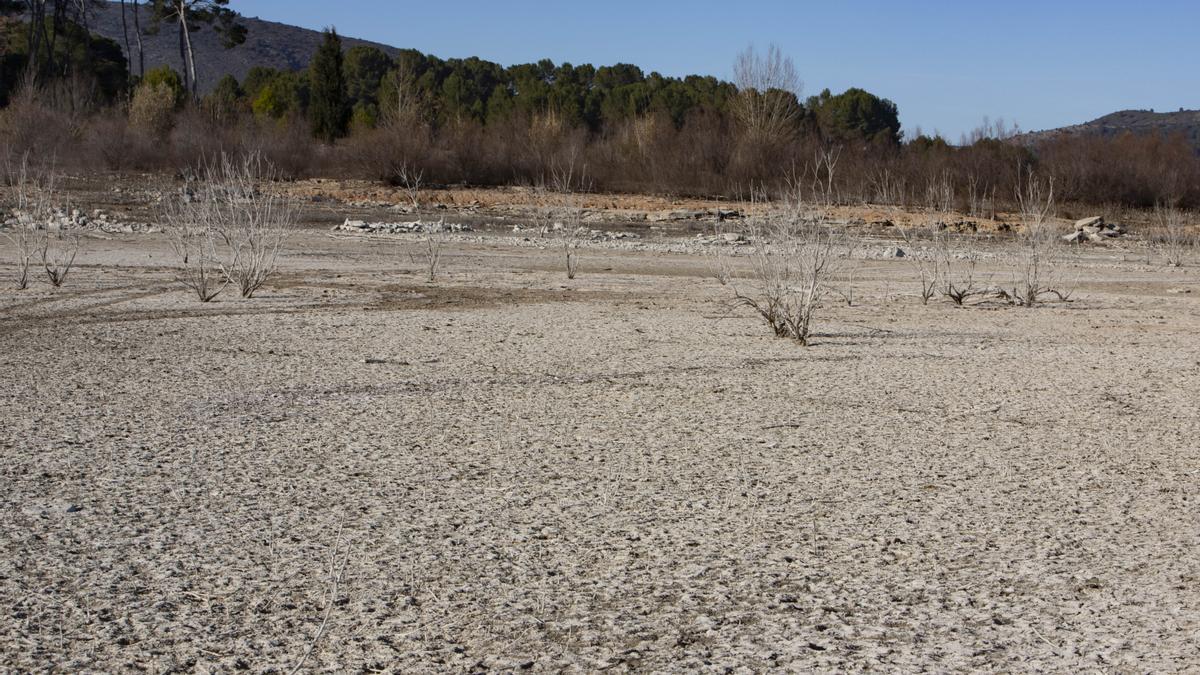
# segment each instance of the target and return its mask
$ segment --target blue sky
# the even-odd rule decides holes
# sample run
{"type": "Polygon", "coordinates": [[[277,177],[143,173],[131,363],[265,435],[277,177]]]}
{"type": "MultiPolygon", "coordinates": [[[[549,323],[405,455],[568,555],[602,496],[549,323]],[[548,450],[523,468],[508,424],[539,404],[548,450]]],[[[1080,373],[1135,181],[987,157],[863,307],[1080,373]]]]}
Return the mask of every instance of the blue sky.
{"type": "Polygon", "coordinates": [[[804,95],[859,86],[897,102],[905,130],[939,130],[953,141],[988,116],[1018,123],[1026,131],[1083,122],[1120,109],[1149,108],[1161,111],[1200,107],[1200,0],[1010,0],[1001,3],[972,0],[795,0],[791,2],[756,0],[672,2],[613,0],[605,2],[548,2],[348,0],[334,3],[314,0],[233,0],[231,6],[244,14],[318,29],[333,24],[340,33],[448,57],[476,56],[507,65],[549,58],[557,62],[604,64],[627,62],[668,75],[709,74],[728,79],[735,55],[751,43],[761,48],[775,42],[794,60],[805,82],[804,95]]]}

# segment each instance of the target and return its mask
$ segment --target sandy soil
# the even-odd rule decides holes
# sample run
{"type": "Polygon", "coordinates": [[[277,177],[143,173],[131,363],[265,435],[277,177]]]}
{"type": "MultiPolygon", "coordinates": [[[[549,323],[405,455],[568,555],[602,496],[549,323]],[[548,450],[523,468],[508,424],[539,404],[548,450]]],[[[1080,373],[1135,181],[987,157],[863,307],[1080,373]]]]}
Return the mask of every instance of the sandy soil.
{"type": "Polygon", "coordinates": [[[904,260],[860,261],[856,307],[830,303],[810,349],[771,337],[752,316],[728,309],[729,290],[712,281],[700,256],[596,247],[585,249],[581,277],[566,280],[553,253],[495,237],[455,239],[436,283],[423,282],[406,237],[341,237],[313,228],[294,239],[281,276],[256,298],[201,305],[172,282],[170,250],[160,234],[90,238],[66,289],[0,290],[0,669],[8,671],[276,671],[424,672],[537,671],[937,671],[1179,672],[1200,670],[1200,278],[1195,267],[1169,271],[1102,248],[1074,261],[1075,302],[1035,309],[918,303],[913,269],[904,260]]]}

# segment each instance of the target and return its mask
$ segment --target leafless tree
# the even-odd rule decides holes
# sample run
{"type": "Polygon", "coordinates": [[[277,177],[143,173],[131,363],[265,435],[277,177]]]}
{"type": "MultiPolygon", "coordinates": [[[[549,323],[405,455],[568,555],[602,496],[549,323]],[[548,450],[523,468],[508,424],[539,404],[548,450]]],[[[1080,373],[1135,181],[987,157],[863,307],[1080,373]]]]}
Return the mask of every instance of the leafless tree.
{"type": "Polygon", "coordinates": [[[842,148],[840,144],[830,143],[824,143],[817,151],[812,167],[813,189],[814,194],[820,195],[823,205],[830,206],[836,203],[835,182],[836,169],[842,153],[842,148]]]}
{"type": "Polygon", "coordinates": [[[1053,295],[1065,301],[1068,295],[1061,289],[1055,287],[1057,282],[1056,269],[1060,252],[1057,234],[1051,222],[1055,202],[1054,181],[1053,177],[1042,180],[1032,169],[1026,170],[1018,166],[1017,201],[1021,210],[1022,227],[1017,236],[1018,247],[1014,267],[1014,288],[1011,300],[1025,307],[1035,307],[1044,296],[1053,295]]]}
{"type": "Polygon", "coordinates": [[[1161,204],[1155,207],[1154,218],[1154,227],[1152,233],[1152,246],[1161,255],[1168,266],[1177,267],[1183,266],[1197,243],[1195,234],[1190,230],[1186,213],[1176,207],[1161,204]]]}
{"type": "Polygon", "coordinates": [[[402,161],[395,170],[396,183],[404,190],[409,202],[413,213],[417,213],[419,209],[419,195],[423,181],[424,171],[417,169],[406,161],[402,161]]]}
{"type": "Polygon", "coordinates": [[[796,131],[802,110],[798,104],[798,98],[803,86],[792,59],[784,56],[778,46],[770,45],[765,55],[759,55],[752,46],[748,47],[737,56],[734,65],[734,83],[738,89],[738,95],[733,104],[733,112],[747,135],[757,140],[770,141],[787,138],[796,131]]]}
{"type": "Polygon", "coordinates": [[[195,291],[202,301],[210,301],[229,283],[236,285],[244,298],[251,298],[276,271],[282,247],[294,229],[297,216],[295,206],[289,201],[261,188],[275,180],[276,172],[273,166],[255,152],[238,159],[225,155],[198,170],[201,178],[192,197],[171,208],[164,214],[184,267],[180,282],[195,291]]]}
{"type": "Polygon", "coordinates": [[[946,170],[939,172],[929,176],[926,187],[926,204],[933,213],[941,215],[950,213],[954,211],[954,188],[950,172],[946,170]]]}
{"type": "Polygon", "coordinates": [[[920,298],[925,305],[939,292],[943,280],[942,275],[943,266],[939,246],[943,234],[936,224],[927,224],[926,237],[920,237],[916,232],[904,227],[898,228],[907,247],[905,258],[915,270],[920,284],[920,298]],[[924,245],[932,245],[932,251],[926,250],[924,245]]]}
{"type": "Polygon", "coordinates": [[[39,177],[30,167],[29,155],[25,154],[15,167],[6,157],[6,173],[12,186],[14,211],[12,215],[16,223],[6,235],[14,249],[16,268],[15,286],[20,290],[26,289],[31,281],[30,272],[35,258],[43,250],[48,233],[48,225],[53,213],[51,202],[53,191],[52,179],[39,177]]]}
{"type": "Polygon", "coordinates": [[[839,254],[845,238],[844,233],[827,225],[793,193],[782,210],[750,221],[749,229],[753,247],[748,257],[751,268],[748,283],[729,281],[734,288],[735,303],[749,307],[763,318],[777,336],[791,338],[806,346],[810,340],[813,320],[840,269],[841,262],[839,254]]]}
{"type": "Polygon", "coordinates": [[[577,273],[579,260],[578,249],[586,231],[582,224],[583,210],[578,191],[586,187],[586,175],[576,164],[574,155],[568,160],[551,169],[551,183],[554,194],[555,206],[549,212],[555,220],[549,228],[560,244],[564,257],[565,269],[568,279],[574,279],[577,273]]]}
{"type": "Polygon", "coordinates": [[[174,250],[181,260],[182,266],[178,280],[181,284],[193,291],[201,302],[209,302],[216,298],[232,281],[231,271],[237,264],[235,253],[227,250],[216,216],[219,212],[215,200],[190,200],[176,199],[164,203],[162,216],[174,250]]]}
{"type": "Polygon", "coordinates": [[[15,185],[17,226],[8,236],[17,252],[17,286],[21,289],[27,288],[30,281],[30,271],[34,258],[40,262],[49,282],[55,289],[65,284],[77,258],[81,243],[78,233],[69,229],[66,223],[56,221],[56,205],[55,176],[52,170],[36,171],[31,166],[30,157],[27,152],[22,158],[19,166],[7,170],[15,185]]]}

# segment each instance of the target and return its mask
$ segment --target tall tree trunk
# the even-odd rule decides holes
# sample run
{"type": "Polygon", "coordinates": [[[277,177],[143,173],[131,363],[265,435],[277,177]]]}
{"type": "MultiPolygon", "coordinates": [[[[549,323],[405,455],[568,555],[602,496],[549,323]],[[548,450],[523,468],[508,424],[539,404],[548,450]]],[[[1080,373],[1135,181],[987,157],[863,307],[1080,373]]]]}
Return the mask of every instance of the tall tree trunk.
{"type": "Polygon", "coordinates": [[[29,85],[38,77],[40,68],[41,46],[44,38],[45,16],[45,6],[46,0],[27,0],[26,4],[30,14],[30,27],[27,39],[27,45],[28,57],[26,65],[27,71],[26,78],[29,85]]]}
{"type": "Polygon", "coordinates": [[[194,51],[190,35],[190,31],[187,19],[187,8],[185,0],[179,0],[178,7],[181,33],[186,50],[186,59],[187,77],[190,81],[190,91],[193,99],[195,99],[198,89],[196,78],[196,73],[194,51]]]}
{"type": "Polygon", "coordinates": [[[145,62],[142,30],[140,26],[140,16],[139,12],[140,0],[134,0],[133,7],[133,13],[135,29],[135,36],[138,48],[139,68],[139,76],[144,78],[145,72],[145,62]]]}
{"type": "Polygon", "coordinates": [[[133,71],[133,57],[129,35],[126,0],[120,0],[121,20],[124,40],[128,74],[132,77],[133,71]]]}

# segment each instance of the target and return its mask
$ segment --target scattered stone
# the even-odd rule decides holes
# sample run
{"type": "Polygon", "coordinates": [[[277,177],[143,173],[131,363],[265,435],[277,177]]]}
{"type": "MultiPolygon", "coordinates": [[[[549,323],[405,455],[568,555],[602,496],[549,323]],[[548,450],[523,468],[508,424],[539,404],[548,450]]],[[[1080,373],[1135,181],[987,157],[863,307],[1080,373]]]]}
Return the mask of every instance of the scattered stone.
{"type": "Polygon", "coordinates": [[[334,231],[344,231],[362,233],[385,234],[419,233],[428,231],[437,232],[464,232],[471,231],[471,227],[465,224],[424,221],[417,220],[413,221],[385,223],[381,222],[370,222],[347,218],[342,224],[333,228],[334,231]]]}
{"type": "Polygon", "coordinates": [[[36,217],[31,213],[15,211],[0,217],[0,224],[7,228],[23,228],[56,232],[79,230],[98,231],[110,234],[158,232],[158,229],[148,224],[120,221],[100,209],[93,210],[90,214],[86,214],[79,209],[54,209],[48,216],[36,217]]]}

